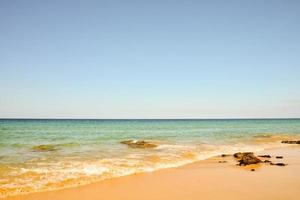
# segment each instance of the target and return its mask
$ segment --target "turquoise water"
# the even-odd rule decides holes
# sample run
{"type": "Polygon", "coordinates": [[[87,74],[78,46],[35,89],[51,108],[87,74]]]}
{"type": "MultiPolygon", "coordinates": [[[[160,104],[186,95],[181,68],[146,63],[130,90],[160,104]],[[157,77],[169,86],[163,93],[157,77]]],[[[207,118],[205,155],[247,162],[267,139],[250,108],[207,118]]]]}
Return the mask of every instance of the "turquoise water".
{"type": "Polygon", "coordinates": [[[153,171],[159,169],[178,166],[224,153],[232,153],[238,151],[255,151],[273,147],[281,146],[281,139],[300,139],[300,119],[254,120],[7,120],[1,119],[0,124],[0,196],[70,187],[110,178],[136,173],[153,171]],[[131,148],[119,142],[128,139],[143,140],[159,145],[154,149],[143,149],[131,148]],[[40,149],[40,145],[45,145],[44,149],[40,149]]]}

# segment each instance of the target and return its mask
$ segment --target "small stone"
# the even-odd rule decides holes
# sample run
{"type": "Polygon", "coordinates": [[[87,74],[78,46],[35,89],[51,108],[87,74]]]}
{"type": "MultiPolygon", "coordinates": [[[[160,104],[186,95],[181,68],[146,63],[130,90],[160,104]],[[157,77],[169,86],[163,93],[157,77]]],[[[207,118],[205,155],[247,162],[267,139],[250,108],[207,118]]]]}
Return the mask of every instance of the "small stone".
{"type": "Polygon", "coordinates": [[[221,158],[222,157],[230,156],[228,154],[221,154],[221,158]]]}
{"type": "Polygon", "coordinates": [[[227,161],[217,161],[220,163],[227,163],[227,161]]]}
{"type": "Polygon", "coordinates": [[[281,166],[286,166],[286,164],[282,163],[277,163],[274,165],[281,166]]]}
{"type": "Polygon", "coordinates": [[[286,166],[286,164],[282,163],[272,163],[271,161],[270,165],[284,166],[286,166]]]}
{"type": "Polygon", "coordinates": [[[255,171],[255,169],[251,169],[251,171],[255,171]]]}
{"type": "Polygon", "coordinates": [[[264,160],[265,163],[270,163],[272,161],[268,160],[264,160]]]}
{"type": "Polygon", "coordinates": [[[282,159],[284,157],[282,156],[276,156],[277,159],[282,159]]]}

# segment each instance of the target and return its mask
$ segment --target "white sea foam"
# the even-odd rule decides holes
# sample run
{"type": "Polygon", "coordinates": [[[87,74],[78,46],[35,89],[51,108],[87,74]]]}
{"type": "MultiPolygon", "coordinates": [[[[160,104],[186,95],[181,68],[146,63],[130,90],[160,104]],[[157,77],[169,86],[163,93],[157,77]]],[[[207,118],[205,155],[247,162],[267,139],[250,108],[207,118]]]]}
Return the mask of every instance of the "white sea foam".
{"type": "Polygon", "coordinates": [[[103,173],[108,171],[109,169],[105,167],[102,167],[94,165],[89,165],[91,166],[87,166],[83,168],[83,172],[87,175],[89,176],[94,175],[99,175],[103,174],[103,173]]]}
{"type": "Polygon", "coordinates": [[[269,148],[282,146],[281,142],[274,142],[270,143],[261,143],[257,144],[247,143],[237,143],[229,145],[197,144],[190,145],[180,144],[162,144],[154,150],[134,151],[134,150],[121,157],[115,157],[99,159],[65,160],[57,162],[49,162],[49,160],[41,160],[35,165],[31,165],[27,168],[23,167],[18,170],[13,170],[9,172],[12,178],[10,183],[1,184],[1,187],[7,189],[7,191],[13,191],[17,188],[17,192],[22,193],[28,188],[31,188],[30,192],[56,189],[75,186],[110,178],[117,177],[144,172],[152,172],[160,169],[176,167],[222,154],[222,153],[229,154],[242,151],[260,151],[269,148]],[[60,183],[66,180],[75,180],[72,182],[61,185],[60,183]],[[50,183],[51,187],[48,186],[50,183]]]}

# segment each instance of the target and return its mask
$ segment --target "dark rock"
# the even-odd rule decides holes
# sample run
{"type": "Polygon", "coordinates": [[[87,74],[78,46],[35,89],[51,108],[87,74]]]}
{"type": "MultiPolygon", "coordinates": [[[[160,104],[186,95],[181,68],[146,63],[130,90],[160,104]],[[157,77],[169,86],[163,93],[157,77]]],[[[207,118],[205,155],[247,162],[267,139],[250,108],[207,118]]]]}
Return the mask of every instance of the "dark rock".
{"type": "Polygon", "coordinates": [[[58,150],[55,145],[54,145],[48,144],[50,145],[40,145],[32,147],[33,152],[34,151],[41,152],[54,151],[58,150]]]}
{"type": "Polygon", "coordinates": [[[282,163],[272,163],[271,161],[270,165],[284,166],[286,166],[286,164],[282,163]]]}
{"type": "Polygon", "coordinates": [[[283,156],[276,156],[276,159],[283,159],[283,156]]]}
{"type": "Polygon", "coordinates": [[[263,162],[258,158],[251,152],[243,152],[245,153],[238,152],[240,153],[236,153],[235,152],[234,157],[238,159],[239,165],[244,165],[257,164],[263,162]]]}
{"type": "Polygon", "coordinates": [[[280,143],[293,144],[300,144],[300,140],[294,141],[290,141],[286,140],[288,141],[283,141],[280,143]]]}
{"type": "Polygon", "coordinates": [[[286,164],[282,163],[277,163],[274,165],[281,166],[286,166],[286,164]]]}
{"type": "Polygon", "coordinates": [[[268,158],[272,158],[271,157],[270,155],[258,155],[258,157],[268,158]]]}
{"type": "Polygon", "coordinates": [[[221,157],[225,157],[230,156],[229,154],[221,154],[221,157]]]}
{"type": "Polygon", "coordinates": [[[268,160],[264,160],[265,163],[270,163],[272,161],[268,160]]]}
{"type": "Polygon", "coordinates": [[[245,152],[241,153],[243,152],[240,152],[233,154],[234,157],[238,159],[241,159],[243,155],[249,154],[253,154],[253,152],[245,152]]]}
{"type": "Polygon", "coordinates": [[[141,141],[137,140],[128,140],[126,141],[121,141],[121,144],[125,144],[133,148],[153,148],[157,147],[157,145],[152,143],[147,142],[142,140],[141,141]]]}
{"type": "Polygon", "coordinates": [[[251,169],[251,171],[255,171],[255,169],[251,169]]]}

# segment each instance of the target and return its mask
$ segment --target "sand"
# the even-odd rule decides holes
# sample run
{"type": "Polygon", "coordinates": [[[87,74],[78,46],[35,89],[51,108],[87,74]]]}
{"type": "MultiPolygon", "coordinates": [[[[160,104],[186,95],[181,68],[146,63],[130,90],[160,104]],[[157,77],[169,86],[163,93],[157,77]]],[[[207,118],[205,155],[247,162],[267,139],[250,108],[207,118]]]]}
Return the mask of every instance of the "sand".
{"type": "Polygon", "coordinates": [[[247,167],[236,166],[236,161],[232,156],[224,157],[217,157],[176,168],[166,169],[153,172],[133,175],[117,178],[79,187],[54,191],[37,193],[27,195],[5,198],[8,200],[66,200],[70,199],[75,200],[137,200],[164,200],[168,199],[177,200],[197,200],[202,199],[209,200],[224,199],[255,200],[259,199],[286,200],[298,200],[300,195],[300,145],[287,145],[287,148],[283,148],[268,150],[257,154],[271,154],[273,162],[283,162],[289,164],[283,167],[277,166],[272,166],[268,163],[261,164],[247,167]],[[276,159],[272,156],[283,156],[283,159],[276,159]],[[222,160],[226,160],[226,163],[218,163],[222,160]],[[256,171],[251,171],[252,167],[256,171]]]}

